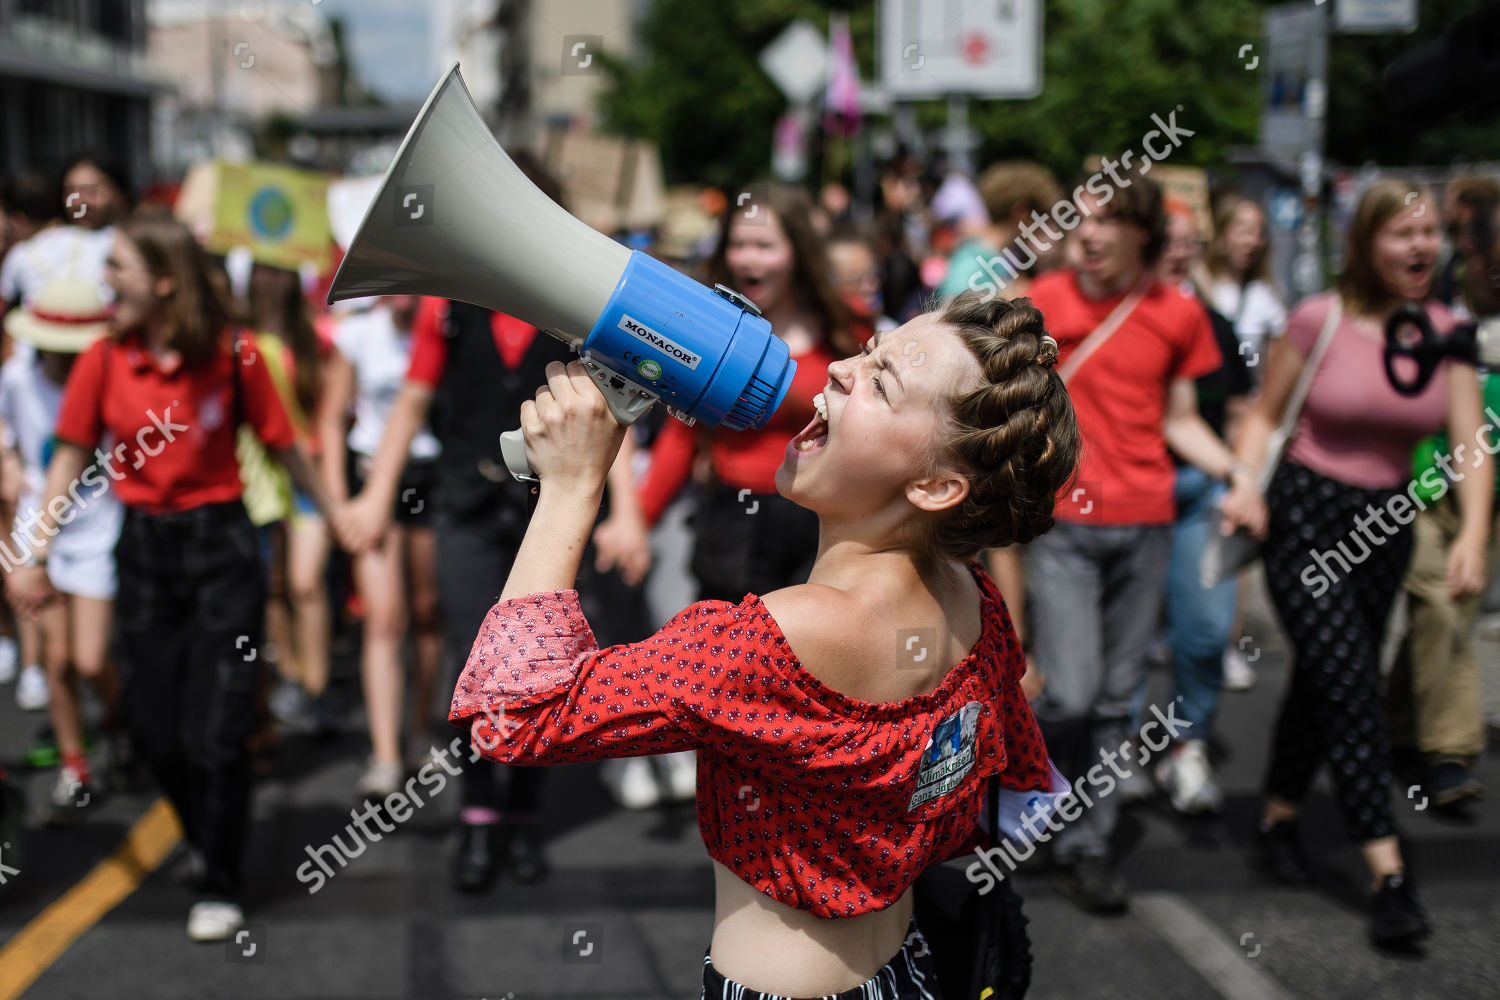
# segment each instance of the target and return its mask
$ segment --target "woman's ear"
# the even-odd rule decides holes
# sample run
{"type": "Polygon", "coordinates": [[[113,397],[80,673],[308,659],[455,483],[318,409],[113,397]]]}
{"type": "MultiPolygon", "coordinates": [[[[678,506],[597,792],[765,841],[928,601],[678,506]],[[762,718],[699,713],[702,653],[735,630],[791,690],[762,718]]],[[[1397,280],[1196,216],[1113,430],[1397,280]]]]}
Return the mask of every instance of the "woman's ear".
{"type": "Polygon", "coordinates": [[[966,499],[970,490],[970,484],[967,478],[951,468],[939,468],[926,478],[909,483],[906,492],[907,499],[919,509],[934,512],[944,511],[957,506],[966,499]]]}
{"type": "Polygon", "coordinates": [[[171,296],[175,290],[175,280],[168,276],[157,277],[153,282],[152,289],[154,295],[159,299],[163,299],[171,296]]]}

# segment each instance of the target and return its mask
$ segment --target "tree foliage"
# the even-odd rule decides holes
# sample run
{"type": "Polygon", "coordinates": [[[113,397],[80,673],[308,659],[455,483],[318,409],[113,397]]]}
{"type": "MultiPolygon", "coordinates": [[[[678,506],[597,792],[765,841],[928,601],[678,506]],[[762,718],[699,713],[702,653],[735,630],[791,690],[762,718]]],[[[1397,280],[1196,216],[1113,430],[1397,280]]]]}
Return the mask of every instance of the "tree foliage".
{"type": "MultiPolygon", "coordinates": [[[[1177,113],[1177,125],[1196,132],[1169,162],[1192,165],[1224,165],[1230,147],[1255,144],[1261,100],[1261,73],[1244,65],[1263,50],[1261,19],[1269,0],[1044,0],[1043,92],[1031,100],[970,99],[969,122],[980,133],[979,163],[1014,157],[1035,158],[1063,176],[1074,174],[1088,154],[1137,149],[1155,114],[1177,113]]],[[[607,61],[615,83],[601,103],[605,122],[613,130],[658,142],[669,182],[698,182],[727,188],[769,172],[772,130],[787,101],[758,65],[759,53],[799,16],[826,30],[830,9],[848,11],[862,78],[876,78],[876,1],[818,2],[814,0],[653,0],[636,27],[640,59],[607,61]]],[[[1422,0],[1424,23],[1414,35],[1332,36],[1328,152],[1336,162],[1447,163],[1456,158],[1500,158],[1500,129],[1456,121],[1429,128],[1415,136],[1390,129],[1384,119],[1379,87],[1380,70],[1396,54],[1438,33],[1487,0],[1422,0]]],[[[944,101],[918,103],[919,124],[939,128],[946,118],[944,101]]]]}
{"type": "Polygon", "coordinates": [[[1076,172],[1090,153],[1116,154],[1130,147],[1140,153],[1141,137],[1154,127],[1150,116],[1177,112],[1177,124],[1196,133],[1171,157],[1172,164],[1205,165],[1225,162],[1228,146],[1254,142],[1260,97],[1258,73],[1246,70],[1238,52],[1243,43],[1259,43],[1259,10],[1251,0],[1052,0],[1045,5],[1042,91],[1034,100],[975,100],[969,118],[982,137],[980,162],[1017,157],[1036,159],[1064,177],[1076,172]]]}

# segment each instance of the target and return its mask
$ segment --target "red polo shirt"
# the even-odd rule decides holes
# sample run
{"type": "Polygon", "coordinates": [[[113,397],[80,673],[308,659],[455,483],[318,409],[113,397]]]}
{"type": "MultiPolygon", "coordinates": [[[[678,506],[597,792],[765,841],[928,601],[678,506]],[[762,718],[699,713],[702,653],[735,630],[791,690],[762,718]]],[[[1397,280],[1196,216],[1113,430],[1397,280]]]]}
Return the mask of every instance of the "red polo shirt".
{"type": "Polygon", "coordinates": [[[237,379],[229,333],[225,333],[224,349],[204,364],[165,370],[133,331],[118,338],[101,338],[79,357],[68,378],[55,432],[57,439],[92,451],[107,435],[112,444],[97,454],[99,470],[83,474],[86,487],[107,476],[125,505],[152,513],[182,510],[240,498],[242,489],[235,452],[236,380],[240,399],[239,413],[270,450],[291,447],[296,433],[250,337],[243,344],[237,379]]]}
{"type": "MultiPolygon", "coordinates": [[[[1112,337],[1080,366],[1067,387],[1084,441],[1076,481],[1060,493],[1054,516],[1060,521],[1120,525],[1170,524],[1175,518],[1174,490],[1175,472],[1162,430],[1170,382],[1179,379],[1195,379],[1219,368],[1223,362],[1206,310],[1196,299],[1161,281],[1156,281],[1112,337]]],[[[1047,330],[1058,342],[1060,366],[1124,298],[1125,292],[1105,300],[1092,300],[1081,294],[1074,271],[1065,269],[1038,276],[1027,290],[1032,304],[1042,312],[1047,330]]]]}

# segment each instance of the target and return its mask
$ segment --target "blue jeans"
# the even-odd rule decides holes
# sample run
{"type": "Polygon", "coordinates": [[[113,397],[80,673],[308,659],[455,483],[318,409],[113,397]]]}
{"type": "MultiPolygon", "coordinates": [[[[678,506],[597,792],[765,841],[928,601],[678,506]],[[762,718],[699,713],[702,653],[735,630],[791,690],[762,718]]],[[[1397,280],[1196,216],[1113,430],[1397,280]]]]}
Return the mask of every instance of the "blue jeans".
{"type": "Polygon", "coordinates": [[[1192,724],[1191,737],[1206,739],[1214,725],[1222,694],[1223,658],[1237,608],[1237,580],[1232,577],[1207,590],[1199,584],[1199,563],[1210,531],[1217,530],[1216,506],[1227,492],[1226,487],[1190,465],[1178,470],[1175,493],[1178,515],[1174,526],[1167,588],[1166,611],[1168,638],[1173,651],[1172,699],[1180,699],[1176,714],[1192,724]]]}

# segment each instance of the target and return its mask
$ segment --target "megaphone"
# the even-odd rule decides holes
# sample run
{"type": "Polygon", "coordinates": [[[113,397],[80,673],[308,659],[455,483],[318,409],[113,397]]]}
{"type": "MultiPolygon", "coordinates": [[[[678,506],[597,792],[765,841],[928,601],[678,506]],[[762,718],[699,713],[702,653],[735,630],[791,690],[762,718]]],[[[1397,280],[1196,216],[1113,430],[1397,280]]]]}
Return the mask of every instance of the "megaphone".
{"type": "MultiPolygon", "coordinates": [[[[796,371],[786,343],[776,336],[751,300],[719,284],[712,290],[639,251],[631,251],[579,221],[549,199],[517,167],[485,126],[455,64],[432,91],[403,141],[349,247],[329,291],[328,302],[365,295],[416,294],[460,300],[516,317],[556,336],[579,352],[617,420],[628,426],[661,400],[678,419],[737,430],[762,428],[784,398],[796,371]]],[[[515,479],[534,481],[520,429],[501,434],[501,454],[515,479]]]]}

